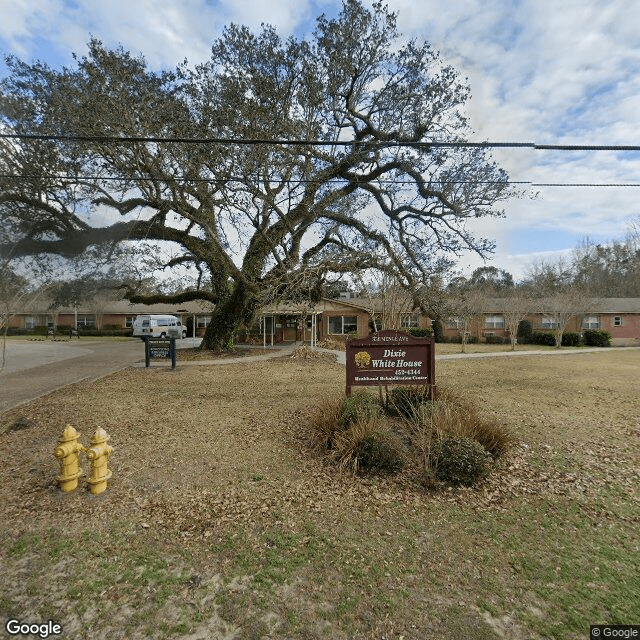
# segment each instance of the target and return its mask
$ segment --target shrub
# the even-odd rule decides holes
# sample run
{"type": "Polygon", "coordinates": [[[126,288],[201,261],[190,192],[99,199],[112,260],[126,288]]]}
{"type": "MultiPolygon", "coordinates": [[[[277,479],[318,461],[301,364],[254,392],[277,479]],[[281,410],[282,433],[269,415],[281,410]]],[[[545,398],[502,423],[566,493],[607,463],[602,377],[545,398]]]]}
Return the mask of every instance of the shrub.
{"type": "MultiPolygon", "coordinates": [[[[456,335],[444,340],[447,342],[459,344],[463,343],[462,342],[462,338],[460,335],[456,335]]],[[[466,344],[478,344],[478,336],[467,336],[466,344]]]]}
{"type": "Polygon", "coordinates": [[[444,331],[442,323],[439,319],[432,320],[432,326],[435,342],[440,343],[444,342],[444,331]]]}
{"type": "Polygon", "coordinates": [[[366,438],[374,433],[385,431],[386,427],[379,417],[370,418],[360,415],[346,428],[339,427],[334,433],[331,442],[330,440],[329,458],[343,468],[356,472],[362,465],[359,458],[361,444],[366,438]]]}
{"type": "Polygon", "coordinates": [[[505,344],[509,344],[510,342],[509,338],[508,338],[501,336],[490,336],[490,335],[485,337],[485,340],[487,344],[499,344],[503,345],[505,344]]]}
{"type": "Polygon", "coordinates": [[[361,390],[353,392],[350,396],[344,398],[341,408],[339,422],[342,428],[348,428],[351,423],[355,422],[358,417],[363,417],[369,419],[379,416],[381,412],[381,408],[377,398],[367,391],[361,390]]]}
{"type": "Polygon", "coordinates": [[[342,430],[341,419],[343,400],[340,398],[333,398],[328,396],[321,399],[312,416],[310,425],[311,427],[311,445],[323,449],[329,449],[333,448],[336,435],[337,432],[342,430]]]}
{"type": "Polygon", "coordinates": [[[476,441],[469,438],[459,437],[446,437],[433,443],[431,451],[430,462],[436,478],[441,481],[456,485],[471,486],[489,472],[492,461],[491,455],[476,441]]]}
{"type": "Polygon", "coordinates": [[[479,416],[477,407],[471,402],[445,387],[438,386],[436,392],[436,400],[429,417],[434,432],[448,436],[468,438],[476,441],[496,459],[505,453],[513,441],[513,437],[505,427],[496,421],[483,419],[479,416]]]}
{"type": "Polygon", "coordinates": [[[554,334],[550,332],[538,331],[532,333],[530,337],[530,344],[542,345],[547,346],[555,346],[556,340],[554,334]]]}
{"type": "Polygon", "coordinates": [[[610,333],[606,331],[602,330],[585,330],[583,334],[584,342],[586,346],[606,347],[611,346],[612,337],[610,333]]]}
{"type": "Polygon", "coordinates": [[[390,390],[387,400],[387,408],[390,414],[410,418],[418,414],[420,408],[424,403],[428,402],[427,388],[416,386],[408,386],[404,387],[395,387],[390,390]]]}
{"type": "Polygon", "coordinates": [[[531,336],[533,332],[533,328],[532,323],[528,320],[522,320],[518,325],[516,337],[519,344],[527,344],[531,342],[531,336]]]}
{"type": "Polygon", "coordinates": [[[381,431],[376,430],[362,438],[355,449],[355,456],[357,460],[357,468],[361,470],[384,473],[395,473],[401,470],[405,464],[403,443],[397,434],[388,430],[381,431]]]}
{"type": "Polygon", "coordinates": [[[43,336],[48,335],[49,328],[46,326],[40,325],[32,328],[33,329],[28,330],[28,334],[33,335],[43,336]]]}
{"type": "Polygon", "coordinates": [[[420,337],[429,338],[433,337],[433,333],[432,329],[424,328],[413,327],[406,330],[406,332],[415,337],[420,337]]]}
{"type": "Polygon", "coordinates": [[[562,346],[580,346],[580,335],[575,332],[565,331],[562,335],[562,346]]]}

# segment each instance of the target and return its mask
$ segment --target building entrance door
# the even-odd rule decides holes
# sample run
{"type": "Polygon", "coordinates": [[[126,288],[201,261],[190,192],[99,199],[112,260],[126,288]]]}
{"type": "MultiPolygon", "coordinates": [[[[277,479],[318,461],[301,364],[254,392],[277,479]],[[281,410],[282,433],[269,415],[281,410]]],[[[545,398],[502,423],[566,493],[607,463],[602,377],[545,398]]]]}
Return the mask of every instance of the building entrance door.
{"type": "Polygon", "coordinates": [[[292,341],[296,341],[297,323],[297,319],[294,317],[287,317],[284,324],[283,339],[285,342],[292,341]]]}

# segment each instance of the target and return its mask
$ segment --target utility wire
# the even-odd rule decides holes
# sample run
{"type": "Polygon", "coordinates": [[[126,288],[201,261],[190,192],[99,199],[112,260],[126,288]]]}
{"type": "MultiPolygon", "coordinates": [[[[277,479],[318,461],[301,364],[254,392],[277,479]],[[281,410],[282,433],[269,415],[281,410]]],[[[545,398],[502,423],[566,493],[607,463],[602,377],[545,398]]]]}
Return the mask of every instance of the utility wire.
{"type": "Polygon", "coordinates": [[[539,150],[576,151],[640,151],[640,145],[578,145],[556,144],[538,144],[534,142],[501,142],[489,141],[479,142],[457,141],[422,141],[418,142],[337,140],[331,141],[310,139],[300,140],[217,138],[148,137],[138,136],[81,136],[50,134],[31,134],[1,133],[0,138],[13,139],[82,142],[149,143],[210,144],[313,146],[349,146],[363,144],[388,147],[412,147],[421,148],[440,147],[463,148],[527,148],[539,150]]]}
{"type": "MultiPolygon", "coordinates": [[[[640,183],[540,183],[529,181],[448,181],[447,184],[462,185],[501,185],[510,186],[515,185],[535,187],[563,187],[622,188],[631,188],[640,187],[640,183]]],[[[122,181],[122,182],[151,180],[156,178],[137,176],[90,176],[68,175],[37,176],[4,174],[0,174],[0,179],[11,179],[27,181],[35,179],[48,180],[67,180],[76,182],[83,181],[122,181]]],[[[220,178],[204,178],[184,176],[169,176],[160,180],[164,182],[177,181],[183,182],[210,183],[210,184],[235,182],[243,183],[246,179],[236,177],[220,178]]],[[[284,180],[273,178],[269,182],[281,184],[297,184],[318,183],[321,181],[304,179],[296,180],[292,179],[284,180]]],[[[376,180],[376,184],[413,185],[415,181],[403,180],[376,180]]],[[[334,180],[346,182],[346,179],[336,178],[334,180]]],[[[262,182],[262,177],[257,181],[262,182]]]]}

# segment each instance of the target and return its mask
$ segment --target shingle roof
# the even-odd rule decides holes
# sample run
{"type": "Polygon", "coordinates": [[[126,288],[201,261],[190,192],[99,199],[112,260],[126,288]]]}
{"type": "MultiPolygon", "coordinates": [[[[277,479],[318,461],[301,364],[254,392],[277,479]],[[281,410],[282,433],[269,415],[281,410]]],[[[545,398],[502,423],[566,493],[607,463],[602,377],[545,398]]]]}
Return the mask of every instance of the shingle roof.
{"type": "Polygon", "coordinates": [[[124,314],[129,315],[186,313],[193,314],[211,313],[214,307],[212,303],[205,301],[195,301],[172,304],[163,303],[150,305],[138,304],[133,304],[125,300],[106,301],[97,305],[83,302],[78,305],[77,310],[72,306],[59,307],[52,309],[50,299],[37,298],[27,301],[17,313],[50,314],[54,312],[62,314],[72,314],[76,311],[82,314],[92,314],[98,312],[106,314],[124,314]]]}
{"type": "MultiPolygon", "coordinates": [[[[636,313],[640,313],[640,298],[593,298],[591,299],[585,298],[585,312],[595,314],[608,313],[613,314],[636,313]]],[[[490,298],[487,303],[486,313],[499,313],[505,310],[507,303],[507,299],[503,298],[490,298]]],[[[539,312],[544,314],[545,304],[545,299],[534,300],[533,307],[531,313],[539,312]]]]}

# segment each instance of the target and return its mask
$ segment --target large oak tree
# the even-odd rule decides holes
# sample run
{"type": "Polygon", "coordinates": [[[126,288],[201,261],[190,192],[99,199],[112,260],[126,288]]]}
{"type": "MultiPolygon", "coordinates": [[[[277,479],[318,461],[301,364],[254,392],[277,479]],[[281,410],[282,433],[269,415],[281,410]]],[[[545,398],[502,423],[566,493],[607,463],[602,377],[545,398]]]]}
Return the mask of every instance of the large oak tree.
{"type": "Polygon", "coordinates": [[[501,215],[495,206],[511,194],[505,172],[495,165],[484,148],[459,146],[471,136],[462,108],[470,96],[466,82],[425,43],[400,39],[394,16],[379,2],[369,11],[357,0],[345,0],[337,18],[319,17],[312,38],[283,40],[267,25],[258,33],[232,24],[213,45],[210,61],[193,68],[185,62],[172,71],[154,72],[143,59],[91,40],[88,54],[62,70],[9,58],[10,75],[2,82],[0,101],[3,134],[46,136],[2,139],[1,251],[15,257],[48,254],[74,257],[97,245],[165,241],[175,247],[165,266],[189,265],[200,271],[199,285],[175,295],[144,296],[129,288],[127,295],[131,301],[172,302],[202,299],[217,303],[205,336],[204,346],[217,349],[228,344],[240,324],[250,322],[265,296],[290,296],[301,282],[305,291],[319,291],[324,276],[368,268],[384,269],[413,293],[452,255],[468,249],[486,255],[492,244],[469,233],[465,223],[477,217],[501,215]]]}

